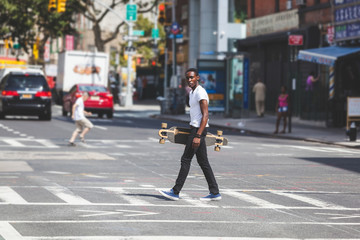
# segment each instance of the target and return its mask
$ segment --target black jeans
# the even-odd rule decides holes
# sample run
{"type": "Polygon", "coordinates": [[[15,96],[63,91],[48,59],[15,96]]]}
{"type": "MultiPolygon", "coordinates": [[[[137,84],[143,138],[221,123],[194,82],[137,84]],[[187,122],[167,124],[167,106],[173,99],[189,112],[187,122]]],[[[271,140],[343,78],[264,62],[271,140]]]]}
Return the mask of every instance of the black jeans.
{"type": "Polygon", "coordinates": [[[176,182],[175,186],[173,188],[174,194],[179,194],[184,184],[189,172],[193,156],[196,154],[197,161],[203,172],[207,181],[210,193],[215,194],[215,195],[219,193],[219,189],[214,175],[211,167],[208,160],[207,153],[207,149],[205,141],[205,137],[208,131],[205,129],[201,137],[200,145],[197,149],[193,149],[192,144],[195,136],[198,130],[198,128],[191,127],[191,132],[189,137],[183,154],[181,158],[181,166],[176,182]]]}

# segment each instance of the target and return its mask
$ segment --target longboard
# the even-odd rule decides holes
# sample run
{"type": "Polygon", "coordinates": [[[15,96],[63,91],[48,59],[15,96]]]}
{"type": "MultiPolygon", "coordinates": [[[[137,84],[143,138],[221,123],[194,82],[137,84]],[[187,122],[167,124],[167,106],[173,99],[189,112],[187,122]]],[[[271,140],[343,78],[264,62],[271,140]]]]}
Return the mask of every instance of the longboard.
{"type": "MultiPolygon", "coordinates": [[[[160,129],[158,133],[160,137],[159,144],[164,144],[165,143],[165,139],[167,139],[171,142],[177,144],[186,144],[187,142],[188,137],[192,129],[188,128],[178,127],[175,126],[168,129],[167,128],[167,123],[162,123],[161,127],[163,128],[161,129],[160,129]]],[[[228,144],[228,140],[224,137],[222,137],[223,132],[219,130],[218,130],[216,135],[209,133],[208,132],[205,138],[206,147],[207,146],[215,145],[214,151],[220,151],[220,146],[223,146],[228,144]]]]}

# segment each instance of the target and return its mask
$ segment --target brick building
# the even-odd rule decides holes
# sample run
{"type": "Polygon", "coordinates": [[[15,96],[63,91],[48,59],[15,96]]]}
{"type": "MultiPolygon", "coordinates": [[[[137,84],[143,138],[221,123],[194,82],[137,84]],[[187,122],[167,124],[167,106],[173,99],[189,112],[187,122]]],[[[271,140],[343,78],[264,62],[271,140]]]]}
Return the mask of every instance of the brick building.
{"type": "MultiPolygon", "coordinates": [[[[244,52],[249,56],[250,62],[250,90],[257,78],[261,78],[267,86],[267,90],[266,109],[272,111],[275,109],[276,99],[279,93],[281,84],[287,86],[292,99],[292,110],[293,116],[297,116],[303,119],[320,121],[325,125],[335,125],[339,126],[344,124],[341,108],[336,110],[341,116],[334,112],[334,106],[329,104],[329,67],[306,61],[298,61],[299,50],[321,48],[329,46],[332,42],[334,37],[333,8],[331,0],[270,0],[266,1],[254,0],[248,0],[247,38],[243,40],[238,40],[238,52],[244,52]],[[306,79],[310,72],[314,72],[316,76],[320,75],[319,81],[315,83],[314,91],[310,93],[305,90],[306,86],[306,79]],[[301,37],[301,41],[299,45],[295,45],[289,46],[289,35],[296,35],[301,37]]],[[[339,95],[341,95],[341,91],[338,91],[339,95]]]]}

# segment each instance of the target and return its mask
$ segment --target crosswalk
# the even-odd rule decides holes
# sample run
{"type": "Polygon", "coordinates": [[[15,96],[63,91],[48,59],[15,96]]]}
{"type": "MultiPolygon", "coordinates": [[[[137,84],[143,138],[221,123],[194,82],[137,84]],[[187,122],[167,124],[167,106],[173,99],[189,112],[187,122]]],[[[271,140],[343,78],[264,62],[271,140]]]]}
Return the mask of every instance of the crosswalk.
{"type": "MultiPolygon", "coordinates": [[[[102,149],[106,148],[117,149],[130,149],[136,147],[147,146],[151,145],[152,146],[159,141],[158,138],[152,137],[141,139],[131,139],[127,140],[113,139],[87,139],[86,143],[77,143],[78,146],[89,149],[102,149]]],[[[52,149],[62,148],[67,145],[67,139],[59,140],[28,138],[12,138],[0,137],[0,149],[11,148],[52,149]]],[[[286,145],[286,148],[295,151],[307,151],[315,153],[327,153],[351,155],[356,155],[360,153],[360,150],[340,147],[330,147],[310,145],[306,146],[296,145],[286,145]]],[[[265,156],[290,156],[292,152],[283,153],[277,151],[285,146],[282,145],[272,144],[262,144],[261,147],[268,148],[274,152],[267,151],[255,153],[258,157],[265,156]]],[[[234,142],[230,142],[228,146],[224,146],[221,148],[227,149],[238,148],[238,143],[234,142]]]]}
{"type": "Polygon", "coordinates": [[[205,189],[185,189],[180,194],[181,202],[165,201],[157,191],[164,188],[147,187],[68,187],[57,185],[52,186],[0,186],[0,205],[69,205],[67,206],[78,205],[113,206],[142,206],[173,207],[182,208],[186,207],[209,208],[220,208],[270,209],[302,209],[306,210],[310,209],[321,210],[352,210],[359,211],[360,207],[348,206],[342,206],[335,202],[343,197],[353,198],[354,201],[359,201],[358,197],[351,193],[332,192],[310,191],[272,190],[238,189],[224,189],[220,191],[223,196],[222,202],[204,202],[199,200],[199,194],[206,194],[205,189]],[[36,196],[32,195],[31,199],[29,198],[28,191],[37,192],[36,196]],[[328,199],[334,200],[330,203],[328,199]]]}

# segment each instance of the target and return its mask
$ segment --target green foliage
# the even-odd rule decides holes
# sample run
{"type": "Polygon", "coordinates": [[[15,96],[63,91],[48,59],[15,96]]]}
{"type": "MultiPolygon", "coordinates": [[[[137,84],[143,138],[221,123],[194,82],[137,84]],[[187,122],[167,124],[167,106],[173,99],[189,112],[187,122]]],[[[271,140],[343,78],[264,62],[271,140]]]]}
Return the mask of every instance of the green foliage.
{"type": "Polygon", "coordinates": [[[36,41],[36,37],[40,37],[40,40],[38,48],[40,53],[40,58],[42,58],[43,50],[45,43],[50,37],[55,38],[60,37],[66,34],[73,34],[77,32],[71,27],[73,13],[83,11],[77,0],[67,0],[66,8],[66,12],[62,13],[52,12],[48,12],[48,0],[0,0],[0,25],[0,38],[12,37],[12,39],[18,41],[24,51],[28,53],[32,46],[36,41]]]}

